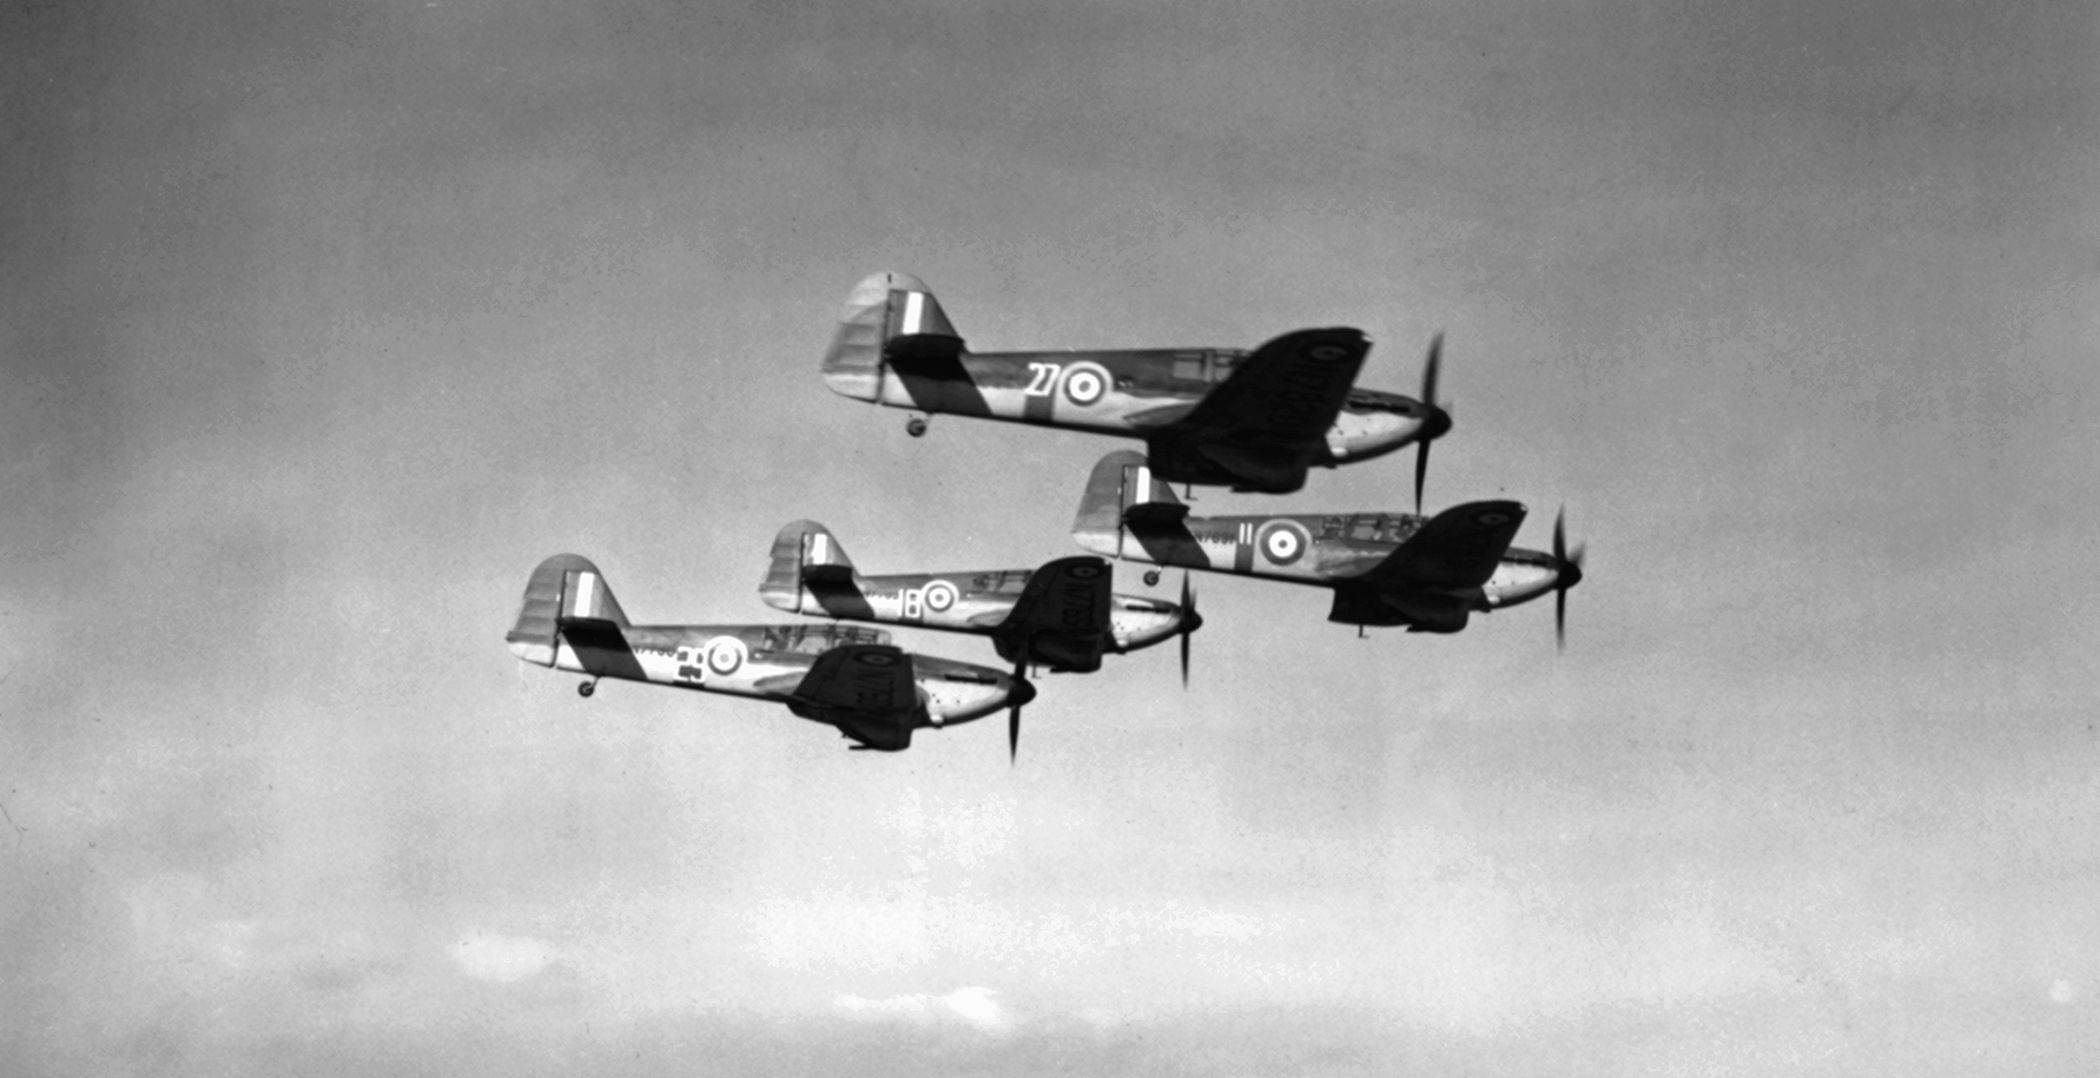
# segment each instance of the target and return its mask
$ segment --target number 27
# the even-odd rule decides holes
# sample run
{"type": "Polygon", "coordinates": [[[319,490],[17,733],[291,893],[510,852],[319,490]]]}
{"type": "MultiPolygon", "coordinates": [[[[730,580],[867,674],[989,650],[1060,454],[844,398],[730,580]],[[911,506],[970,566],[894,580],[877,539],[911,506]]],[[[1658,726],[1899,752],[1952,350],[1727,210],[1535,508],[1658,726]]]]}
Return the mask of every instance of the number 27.
{"type": "Polygon", "coordinates": [[[1031,378],[1024,395],[1037,397],[1050,395],[1053,391],[1061,368],[1059,364],[1040,362],[1032,362],[1028,364],[1031,378]]]}

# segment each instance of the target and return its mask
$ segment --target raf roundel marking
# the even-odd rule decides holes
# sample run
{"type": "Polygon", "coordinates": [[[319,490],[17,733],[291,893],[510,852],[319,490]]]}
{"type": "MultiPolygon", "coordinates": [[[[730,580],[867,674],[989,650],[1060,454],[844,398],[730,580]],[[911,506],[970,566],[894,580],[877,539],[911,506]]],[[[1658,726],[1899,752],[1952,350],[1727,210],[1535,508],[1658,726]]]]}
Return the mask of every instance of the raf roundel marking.
{"type": "Polygon", "coordinates": [[[860,653],[856,658],[859,663],[863,665],[877,667],[887,667],[894,666],[898,661],[897,656],[888,653],[878,652],[860,653]]]}
{"type": "Polygon", "coordinates": [[[944,580],[934,580],[924,587],[924,602],[927,608],[936,612],[945,612],[953,606],[957,598],[956,587],[944,580]]]}
{"type": "Polygon", "coordinates": [[[1089,580],[1097,578],[1101,572],[1101,566],[1086,564],[1071,567],[1070,575],[1076,579],[1089,580]]]}
{"type": "Polygon", "coordinates": [[[1063,395],[1073,404],[1084,407],[1098,402],[1105,394],[1112,382],[1109,372],[1099,364],[1088,362],[1071,364],[1063,375],[1063,395]]]}
{"type": "Polygon", "coordinates": [[[745,644],[735,637],[718,637],[708,643],[706,650],[706,665],[710,674],[718,676],[728,676],[740,669],[747,658],[745,644]]]}
{"type": "Polygon", "coordinates": [[[1312,359],[1328,362],[1338,361],[1346,357],[1348,353],[1345,349],[1334,345],[1320,345],[1309,350],[1308,354],[1312,359]]]}
{"type": "Polygon", "coordinates": [[[1478,514],[1474,519],[1475,523],[1484,527],[1498,527],[1509,523],[1512,518],[1508,513],[1491,510],[1478,514]]]}
{"type": "Polygon", "coordinates": [[[1304,554],[1309,544],[1309,536],[1303,527],[1295,522],[1286,520],[1274,520],[1262,526],[1256,536],[1257,547],[1268,561],[1276,565],[1289,565],[1298,561],[1304,554]]]}

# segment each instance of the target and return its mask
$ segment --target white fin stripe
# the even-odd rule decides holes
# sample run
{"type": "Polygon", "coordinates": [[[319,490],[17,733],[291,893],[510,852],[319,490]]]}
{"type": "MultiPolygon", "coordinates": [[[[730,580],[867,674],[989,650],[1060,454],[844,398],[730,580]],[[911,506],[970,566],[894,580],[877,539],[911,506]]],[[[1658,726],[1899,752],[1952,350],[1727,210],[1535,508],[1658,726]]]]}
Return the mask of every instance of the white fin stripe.
{"type": "Polygon", "coordinates": [[[905,335],[918,334],[923,312],[924,293],[913,291],[906,293],[906,302],[901,331],[905,335]]]}

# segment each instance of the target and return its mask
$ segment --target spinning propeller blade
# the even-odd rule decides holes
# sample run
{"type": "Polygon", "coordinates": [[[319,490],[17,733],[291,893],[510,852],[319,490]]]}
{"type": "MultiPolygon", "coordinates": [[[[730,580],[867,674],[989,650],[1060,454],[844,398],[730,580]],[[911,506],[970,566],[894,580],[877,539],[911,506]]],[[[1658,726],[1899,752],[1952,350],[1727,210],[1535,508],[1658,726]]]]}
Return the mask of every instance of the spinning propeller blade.
{"type": "MultiPolygon", "coordinates": [[[[1010,708],[1009,721],[1009,736],[1010,766],[1017,764],[1017,754],[1022,704],[1016,703],[1010,708]]],[[[1026,665],[1026,651],[1024,647],[1020,658],[1015,661],[1014,678],[1017,683],[1025,681],[1026,665]]]]}
{"type": "Polygon", "coordinates": [[[1414,490],[1417,513],[1421,512],[1431,443],[1450,428],[1450,417],[1437,402],[1436,397],[1441,363],[1442,333],[1438,333],[1432,341],[1425,366],[1420,402],[1428,409],[1424,429],[1417,442],[1418,452],[1414,477],[1414,490]]]}
{"type": "Polygon", "coordinates": [[[1203,623],[1196,611],[1195,598],[1189,576],[1185,571],[1181,599],[1183,617],[1180,634],[1180,662],[1182,682],[1185,690],[1188,684],[1191,652],[1190,635],[1203,623]]]}
{"type": "Polygon", "coordinates": [[[1556,563],[1555,602],[1556,647],[1564,652],[1565,642],[1566,595],[1568,590],[1580,582],[1585,551],[1579,547],[1570,556],[1566,547],[1564,532],[1564,509],[1556,514],[1552,552],[1556,563]]]}

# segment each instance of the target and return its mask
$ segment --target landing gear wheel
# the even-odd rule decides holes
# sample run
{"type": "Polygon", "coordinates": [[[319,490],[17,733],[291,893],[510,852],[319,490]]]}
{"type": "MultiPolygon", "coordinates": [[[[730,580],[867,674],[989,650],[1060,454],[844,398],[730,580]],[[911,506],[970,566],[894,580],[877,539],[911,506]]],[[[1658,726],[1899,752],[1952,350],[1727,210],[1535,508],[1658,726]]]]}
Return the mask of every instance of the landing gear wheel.
{"type": "Polygon", "coordinates": [[[1143,575],[1144,583],[1148,586],[1155,586],[1159,583],[1161,576],[1160,570],[1156,569],[1146,571],[1143,575]]]}
{"type": "Polygon", "coordinates": [[[914,438],[922,437],[929,427],[926,419],[915,417],[907,421],[906,429],[908,434],[914,438]]]}
{"type": "Polygon", "coordinates": [[[579,684],[577,691],[581,697],[590,698],[594,694],[596,686],[596,681],[587,681],[579,684]]]}

